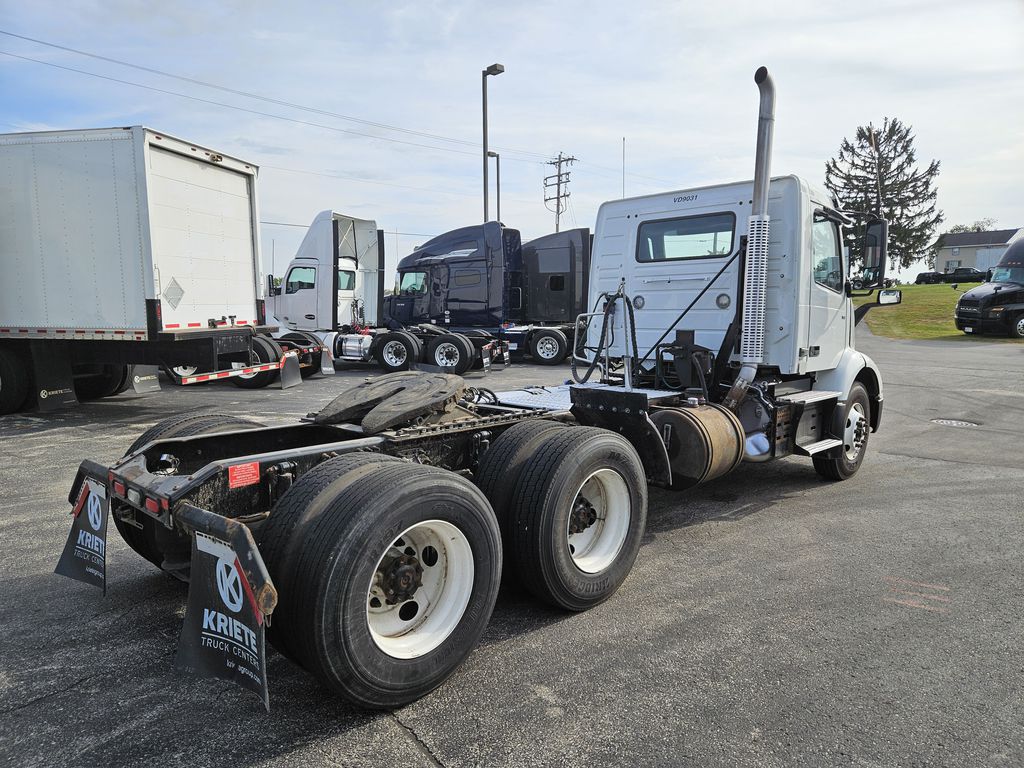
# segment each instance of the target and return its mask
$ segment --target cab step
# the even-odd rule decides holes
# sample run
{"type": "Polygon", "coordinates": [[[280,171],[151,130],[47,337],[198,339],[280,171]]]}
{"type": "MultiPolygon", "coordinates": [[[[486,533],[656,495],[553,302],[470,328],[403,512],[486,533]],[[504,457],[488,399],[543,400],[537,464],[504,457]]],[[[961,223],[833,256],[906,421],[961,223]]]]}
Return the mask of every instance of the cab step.
{"type": "Polygon", "coordinates": [[[782,402],[805,405],[825,401],[831,399],[838,399],[843,393],[838,391],[816,390],[807,390],[779,396],[775,399],[782,402]]]}
{"type": "Polygon", "coordinates": [[[844,444],[841,440],[833,438],[827,438],[816,442],[803,445],[796,445],[794,448],[794,453],[806,456],[813,456],[844,444]]]}

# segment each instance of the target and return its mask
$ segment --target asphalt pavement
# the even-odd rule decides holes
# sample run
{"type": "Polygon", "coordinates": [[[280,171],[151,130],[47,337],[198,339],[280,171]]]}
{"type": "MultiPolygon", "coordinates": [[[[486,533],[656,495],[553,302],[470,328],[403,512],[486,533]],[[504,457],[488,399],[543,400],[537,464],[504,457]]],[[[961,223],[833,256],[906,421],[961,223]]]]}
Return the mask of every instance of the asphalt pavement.
{"type": "MultiPolygon", "coordinates": [[[[133,553],[112,530],[108,550],[109,594],[52,574],[69,529],[67,493],[80,460],[113,461],[148,425],[179,411],[229,413],[274,421],[294,419],[328,401],[341,380],[374,375],[368,367],[305,382],[297,389],[246,391],[221,383],[139,397],[127,394],[57,414],[0,417],[0,582],[0,766],[218,766],[711,765],[1006,766],[1024,764],[1024,570],[1021,553],[1024,543],[1024,345],[984,342],[900,342],[866,336],[858,343],[882,368],[886,398],[881,431],[872,435],[861,472],[845,483],[823,482],[804,458],[742,467],[725,478],[686,493],[653,490],[646,539],[631,575],[612,599],[585,614],[557,613],[513,589],[504,590],[482,643],[447,684],[420,701],[392,713],[355,712],[272,649],[268,659],[272,711],[266,715],[258,698],[226,682],[183,678],[171,668],[187,590],[133,553]]],[[[564,381],[569,370],[519,365],[476,381],[493,389],[564,381]]]]}

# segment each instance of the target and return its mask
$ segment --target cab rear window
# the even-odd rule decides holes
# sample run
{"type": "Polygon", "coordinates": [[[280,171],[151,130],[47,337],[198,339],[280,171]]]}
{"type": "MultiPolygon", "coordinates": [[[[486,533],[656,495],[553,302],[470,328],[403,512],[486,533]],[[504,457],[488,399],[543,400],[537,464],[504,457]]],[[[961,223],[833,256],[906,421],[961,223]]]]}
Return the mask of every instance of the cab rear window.
{"type": "Polygon", "coordinates": [[[714,258],[729,255],[732,250],[736,219],[732,212],[724,212],[645,222],[640,225],[637,241],[636,261],[641,263],[674,260],[714,258]]]}

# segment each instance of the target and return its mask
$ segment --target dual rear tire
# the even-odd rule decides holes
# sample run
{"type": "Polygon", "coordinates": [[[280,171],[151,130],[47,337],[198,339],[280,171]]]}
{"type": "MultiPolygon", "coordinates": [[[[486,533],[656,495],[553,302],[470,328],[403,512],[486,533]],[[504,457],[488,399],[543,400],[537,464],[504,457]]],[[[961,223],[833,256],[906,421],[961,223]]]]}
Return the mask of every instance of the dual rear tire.
{"type": "Polygon", "coordinates": [[[638,553],[647,517],[647,485],[642,463],[633,446],[620,434],[588,427],[568,427],[552,422],[534,421],[518,423],[503,433],[480,459],[475,480],[492,502],[501,528],[506,561],[506,576],[519,580],[529,591],[544,602],[566,610],[583,611],[608,599],[627,578],[638,553]]]}
{"type": "Polygon", "coordinates": [[[376,454],[349,454],[326,461],[301,477],[275,507],[258,536],[264,561],[280,595],[268,636],[274,646],[348,700],[366,708],[392,708],[416,700],[446,681],[476,645],[490,617],[499,590],[502,555],[499,530],[488,500],[469,481],[453,473],[376,454]]]}

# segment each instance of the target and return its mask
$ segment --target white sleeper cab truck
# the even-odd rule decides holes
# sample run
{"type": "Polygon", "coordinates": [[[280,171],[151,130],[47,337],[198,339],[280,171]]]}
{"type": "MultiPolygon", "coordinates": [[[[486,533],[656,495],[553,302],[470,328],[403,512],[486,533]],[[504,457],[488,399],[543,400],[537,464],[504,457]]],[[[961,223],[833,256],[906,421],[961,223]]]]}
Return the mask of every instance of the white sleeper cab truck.
{"type": "MultiPolygon", "coordinates": [[[[468,386],[461,376],[436,372],[396,372],[349,386],[305,420],[272,428],[247,419],[214,415],[173,417],[145,431],[113,465],[84,460],[68,496],[76,516],[57,571],[99,587],[105,583],[104,538],[108,517],[133,549],[157,566],[189,582],[189,598],[175,664],[184,671],[236,681],[269,701],[263,638],[339,694],[363,708],[389,708],[409,703],[443,683],[475,647],[491,614],[502,578],[519,580],[540,602],[578,613],[611,598],[632,569],[645,532],[649,485],[682,490],[737,470],[742,463],[805,455],[827,479],[844,481],[858,471],[881,414],[883,384],[876,365],[854,350],[849,261],[840,246],[852,222],[828,198],[792,176],[769,181],[770,142],[774,108],[772,83],[763,67],[754,75],[762,95],[755,180],[604,204],[597,219],[586,340],[577,352],[577,384],[498,392],[468,386]]],[[[885,224],[869,220],[862,260],[884,280],[885,224]]],[[[879,303],[896,303],[901,294],[882,291],[879,303]]]]}
{"type": "Polygon", "coordinates": [[[262,387],[276,379],[284,365],[289,380],[292,366],[320,367],[320,352],[305,349],[286,356],[286,347],[271,340],[263,314],[258,243],[255,165],[144,127],[0,134],[0,269],[0,415],[34,405],[44,410],[117,393],[133,385],[140,391],[154,386],[156,366],[178,371],[177,384],[227,377],[244,387],[262,387]]]}
{"type": "Polygon", "coordinates": [[[459,375],[473,366],[487,370],[494,360],[507,360],[507,343],[494,338],[489,334],[470,331],[455,333],[436,325],[388,323],[384,317],[384,238],[375,221],[358,219],[328,210],[319,213],[314,219],[280,282],[271,274],[267,279],[270,319],[282,329],[275,337],[287,340],[301,334],[311,335],[339,362],[376,362],[385,371],[392,372],[424,367],[424,363],[459,375]]]}

